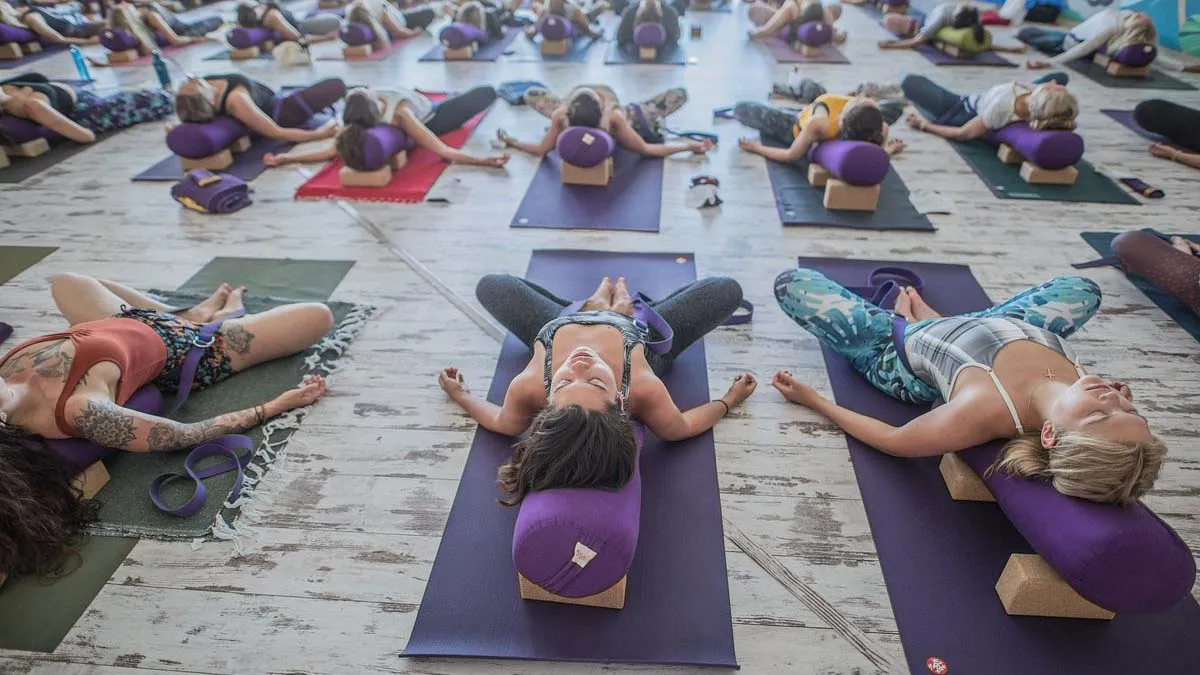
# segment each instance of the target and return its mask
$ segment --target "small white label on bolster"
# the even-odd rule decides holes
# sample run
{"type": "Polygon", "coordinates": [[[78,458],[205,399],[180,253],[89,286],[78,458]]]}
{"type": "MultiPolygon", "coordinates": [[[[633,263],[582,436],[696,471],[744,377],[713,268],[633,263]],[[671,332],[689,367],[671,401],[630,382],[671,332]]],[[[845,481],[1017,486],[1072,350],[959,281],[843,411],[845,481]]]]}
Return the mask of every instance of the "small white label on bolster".
{"type": "Polygon", "coordinates": [[[580,140],[586,145],[591,145],[595,141],[595,137],[589,133],[585,133],[580,140]]]}
{"type": "Polygon", "coordinates": [[[581,568],[585,568],[587,565],[597,554],[596,552],[580,542],[577,542],[575,546],[574,555],[572,562],[581,568]]]}

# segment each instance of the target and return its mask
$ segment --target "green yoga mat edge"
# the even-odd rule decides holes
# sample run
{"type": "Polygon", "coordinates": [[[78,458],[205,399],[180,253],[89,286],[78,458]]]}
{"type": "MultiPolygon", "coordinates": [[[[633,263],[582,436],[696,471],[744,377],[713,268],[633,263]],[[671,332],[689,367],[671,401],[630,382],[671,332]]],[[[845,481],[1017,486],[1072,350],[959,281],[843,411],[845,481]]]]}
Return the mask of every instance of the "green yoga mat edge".
{"type": "Polygon", "coordinates": [[[0,249],[0,284],[4,284],[23,273],[54,252],[58,250],[57,247],[35,246],[14,246],[2,245],[0,249]]]}

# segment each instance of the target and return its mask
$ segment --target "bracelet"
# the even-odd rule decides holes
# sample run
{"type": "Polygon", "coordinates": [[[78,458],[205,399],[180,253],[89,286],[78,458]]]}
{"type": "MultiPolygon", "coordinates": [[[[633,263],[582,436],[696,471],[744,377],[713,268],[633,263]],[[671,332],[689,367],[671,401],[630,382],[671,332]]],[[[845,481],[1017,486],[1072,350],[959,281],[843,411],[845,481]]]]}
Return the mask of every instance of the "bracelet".
{"type": "Polygon", "coordinates": [[[722,399],[717,399],[711,402],[716,402],[722,404],[725,408],[725,415],[729,414],[730,408],[728,404],[722,399]]]}
{"type": "Polygon", "coordinates": [[[260,426],[264,423],[264,411],[262,405],[255,405],[254,410],[257,420],[257,425],[260,426]]]}

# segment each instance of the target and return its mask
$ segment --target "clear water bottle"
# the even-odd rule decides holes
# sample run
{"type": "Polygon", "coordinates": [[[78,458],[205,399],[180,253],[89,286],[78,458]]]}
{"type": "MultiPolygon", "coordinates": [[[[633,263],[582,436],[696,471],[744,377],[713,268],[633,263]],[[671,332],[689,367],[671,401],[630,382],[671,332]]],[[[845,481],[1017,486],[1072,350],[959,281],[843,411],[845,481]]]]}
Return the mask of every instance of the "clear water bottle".
{"type": "Polygon", "coordinates": [[[70,48],[70,52],[80,80],[87,82],[91,81],[90,73],[85,60],[80,49],[73,44],[70,48]]]}
{"type": "Polygon", "coordinates": [[[162,88],[168,91],[172,91],[172,84],[170,75],[168,70],[167,65],[160,52],[157,49],[152,52],[152,60],[153,66],[162,88]]]}

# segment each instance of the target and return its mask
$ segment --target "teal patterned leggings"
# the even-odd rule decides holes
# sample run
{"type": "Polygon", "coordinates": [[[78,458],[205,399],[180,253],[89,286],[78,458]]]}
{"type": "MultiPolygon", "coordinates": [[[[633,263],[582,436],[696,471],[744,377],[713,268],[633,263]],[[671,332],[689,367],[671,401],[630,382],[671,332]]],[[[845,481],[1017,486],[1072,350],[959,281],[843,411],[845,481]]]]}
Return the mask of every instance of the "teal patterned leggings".
{"type": "Polygon", "coordinates": [[[75,109],[71,115],[72,119],[82,126],[98,134],[119,130],[144,122],[161,119],[173,114],[173,100],[170,93],[160,90],[148,90],[121,92],[101,97],[84,90],[76,91],[77,98],[75,109]]]}
{"type": "MultiPolygon", "coordinates": [[[[786,314],[825,345],[850,361],[853,367],[876,388],[901,401],[918,404],[931,403],[940,396],[937,388],[917,378],[898,357],[893,332],[893,313],[874,305],[815,270],[799,268],[785,271],[776,278],[774,289],[777,301],[786,314]]],[[[991,308],[965,315],[978,317],[999,316],[1014,318],[1066,338],[1083,326],[1098,310],[1101,299],[1100,289],[1093,281],[1082,277],[1056,277],[991,308]]],[[[938,319],[909,324],[910,330],[938,319]]]]}

